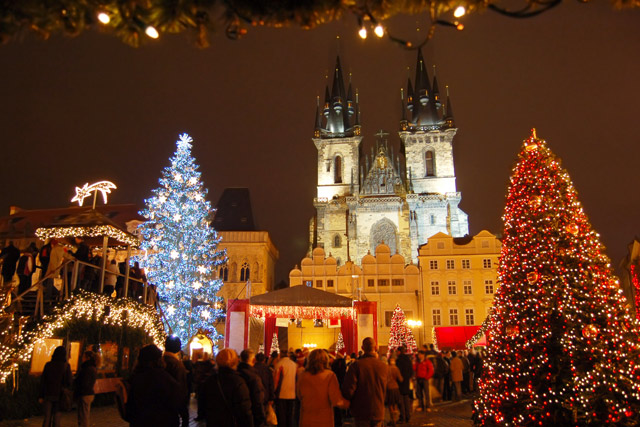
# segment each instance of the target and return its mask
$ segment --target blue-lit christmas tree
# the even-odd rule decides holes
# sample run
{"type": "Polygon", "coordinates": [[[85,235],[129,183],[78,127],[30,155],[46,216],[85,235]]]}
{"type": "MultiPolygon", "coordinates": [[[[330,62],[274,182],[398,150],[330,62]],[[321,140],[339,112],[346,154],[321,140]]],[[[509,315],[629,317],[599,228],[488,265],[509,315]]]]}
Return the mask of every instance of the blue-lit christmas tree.
{"type": "Polygon", "coordinates": [[[157,286],[160,303],[170,328],[186,345],[191,336],[201,329],[209,332],[214,344],[220,337],[213,324],[225,314],[222,308],[222,299],[216,295],[224,283],[215,277],[219,266],[227,262],[226,253],[217,249],[220,239],[215,229],[210,226],[210,219],[214,211],[206,198],[207,191],[203,186],[200,173],[191,152],[193,138],[183,133],[177,142],[177,150],[171,160],[171,165],[163,170],[159,187],[152,191],[153,196],[145,200],[146,208],[140,213],[148,220],[139,227],[143,241],[141,248],[147,251],[147,257],[140,260],[146,271],[149,281],[157,286]]]}

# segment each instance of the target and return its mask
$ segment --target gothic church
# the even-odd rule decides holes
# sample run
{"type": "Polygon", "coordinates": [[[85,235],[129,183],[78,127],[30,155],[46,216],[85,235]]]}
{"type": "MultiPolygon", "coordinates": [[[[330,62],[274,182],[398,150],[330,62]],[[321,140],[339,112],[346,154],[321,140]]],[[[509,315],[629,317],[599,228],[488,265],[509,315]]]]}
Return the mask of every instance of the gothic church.
{"type": "Polygon", "coordinates": [[[369,154],[364,152],[357,91],[354,99],[351,81],[346,91],[339,56],[336,63],[331,92],[326,86],[324,106],[318,103],[313,141],[317,149],[317,195],[313,202],[317,212],[310,225],[310,249],[322,247],[336,259],[339,265],[350,260],[360,265],[363,257],[369,253],[373,254],[380,243],[388,245],[392,254],[397,253],[414,263],[418,262],[418,248],[427,242],[428,238],[440,232],[456,237],[468,235],[468,217],[458,206],[461,200],[461,193],[457,191],[452,150],[453,139],[457,131],[448,94],[445,105],[442,101],[436,77],[430,80],[422,53],[418,50],[415,81],[408,80],[406,96],[401,92],[402,114],[399,124],[400,147],[398,155],[390,148],[384,132],[378,132],[375,146],[369,154]]]}

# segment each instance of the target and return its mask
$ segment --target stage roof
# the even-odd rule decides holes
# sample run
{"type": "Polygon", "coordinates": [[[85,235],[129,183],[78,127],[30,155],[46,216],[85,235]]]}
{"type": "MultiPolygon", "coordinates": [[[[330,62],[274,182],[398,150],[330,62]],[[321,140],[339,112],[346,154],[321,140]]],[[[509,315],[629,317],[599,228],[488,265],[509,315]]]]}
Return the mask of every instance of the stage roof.
{"type": "Polygon", "coordinates": [[[254,296],[250,298],[250,305],[277,306],[305,306],[328,307],[352,307],[352,299],[329,292],[324,291],[303,285],[299,285],[274,291],[259,295],[254,296]]]}

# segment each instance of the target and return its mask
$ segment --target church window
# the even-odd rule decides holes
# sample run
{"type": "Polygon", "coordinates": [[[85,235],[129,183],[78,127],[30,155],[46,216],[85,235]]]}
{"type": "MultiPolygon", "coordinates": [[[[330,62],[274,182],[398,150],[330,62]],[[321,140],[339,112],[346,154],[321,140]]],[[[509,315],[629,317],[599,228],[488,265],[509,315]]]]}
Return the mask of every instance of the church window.
{"type": "Polygon", "coordinates": [[[333,247],[335,248],[339,248],[342,246],[341,243],[341,237],[339,234],[335,234],[333,240],[333,247]]]}
{"type": "Polygon", "coordinates": [[[465,310],[465,321],[466,325],[474,325],[474,312],[473,308],[468,308],[466,309],[465,310]]]}
{"type": "Polygon", "coordinates": [[[384,218],[375,223],[371,228],[370,236],[371,252],[374,253],[378,245],[382,243],[386,244],[389,248],[392,254],[396,252],[396,227],[394,223],[388,219],[384,218]]]}
{"type": "Polygon", "coordinates": [[[433,326],[440,326],[441,324],[441,310],[439,309],[433,309],[432,312],[432,318],[433,326]]]}
{"type": "Polygon", "coordinates": [[[400,278],[396,279],[392,279],[392,286],[403,286],[404,284],[404,279],[400,278]]]}
{"type": "Polygon", "coordinates": [[[248,263],[244,262],[241,267],[240,277],[240,281],[246,281],[250,280],[250,269],[248,263]]]}
{"type": "Polygon", "coordinates": [[[453,326],[457,326],[458,324],[458,310],[456,309],[450,309],[449,311],[450,321],[450,325],[453,326]]]}
{"type": "Polygon", "coordinates": [[[341,258],[337,257],[339,258],[336,258],[336,263],[338,267],[342,265],[342,263],[341,258]]]}
{"type": "Polygon", "coordinates": [[[367,286],[370,287],[374,287],[375,285],[375,279],[368,279],[367,282],[367,286]]]}
{"type": "MultiPolygon", "coordinates": [[[[431,214],[430,217],[430,225],[435,225],[436,223],[436,218],[434,214],[431,214]]],[[[444,249],[444,245],[441,241],[438,245],[439,247],[441,243],[442,244],[444,249]]]]}
{"type": "Polygon", "coordinates": [[[455,269],[455,260],[451,259],[447,259],[446,262],[446,269],[455,269]]]}
{"type": "Polygon", "coordinates": [[[438,268],[438,260],[430,260],[429,263],[429,268],[432,270],[437,270],[438,268]]]}
{"type": "Polygon", "coordinates": [[[434,152],[429,150],[425,152],[425,169],[426,171],[425,176],[435,176],[434,152]]]}
{"type": "Polygon", "coordinates": [[[342,183],[342,159],[340,156],[336,156],[334,162],[334,183],[342,183]]]}
{"type": "Polygon", "coordinates": [[[483,259],[483,268],[491,268],[491,259],[487,258],[483,259]]]}
{"type": "Polygon", "coordinates": [[[462,268],[465,269],[470,269],[470,260],[468,259],[463,259],[462,262],[462,268]]]}
{"type": "Polygon", "coordinates": [[[226,266],[221,266],[219,270],[219,278],[223,281],[225,282],[228,281],[228,267],[226,266]]]}
{"type": "Polygon", "coordinates": [[[330,279],[328,280],[327,281],[327,287],[334,287],[334,281],[330,279]]]}

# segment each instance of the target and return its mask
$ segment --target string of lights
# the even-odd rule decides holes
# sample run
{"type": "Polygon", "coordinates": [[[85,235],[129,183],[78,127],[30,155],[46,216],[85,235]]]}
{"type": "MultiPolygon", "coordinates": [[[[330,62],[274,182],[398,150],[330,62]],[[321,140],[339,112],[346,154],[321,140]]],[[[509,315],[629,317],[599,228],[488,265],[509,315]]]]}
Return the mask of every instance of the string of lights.
{"type": "Polygon", "coordinates": [[[130,234],[110,225],[97,225],[95,226],[78,226],[38,228],[35,233],[38,238],[43,241],[52,238],[58,239],[83,236],[84,237],[98,237],[107,236],[120,242],[134,247],[138,247],[140,243],[136,236],[130,234]]]}
{"type": "MultiPolygon", "coordinates": [[[[511,18],[528,18],[547,11],[560,4],[562,0],[521,0],[522,7],[510,8],[502,5],[506,0],[408,0],[401,2],[386,2],[369,0],[349,1],[316,0],[311,2],[283,2],[240,0],[183,0],[177,3],[170,0],[142,1],[116,0],[102,0],[98,2],[79,0],[50,0],[46,2],[35,0],[24,0],[0,5],[0,42],[8,42],[27,32],[34,33],[45,39],[54,34],[78,35],[87,30],[100,30],[114,34],[129,45],[137,47],[146,40],[151,41],[157,39],[163,34],[190,33],[198,47],[209,47],[208,34],[221,26],[228,38],[236,40],[248,33],[248,26],[267,26],[277,28],[287,26],[297,26],[308,29],[339,19],[345,15],[356,16],[359,36],[365,39],[370,28],[377,37],[385,37],[410,49],[420,48],[432,37],[436,26],[446,26],[461,30],[465,27],[459,19],[466,15],[487,9],[511,18]],[[384,23],[394,16],[402,14],[426,15],[431,21],[425,40],[415,43],[394,36],[384,23]]],[[[640,7],[640,0],[611,0],[613,8],[640,7]]]]}
{"type": "Polygon", "coordinates": [[[250,317],[261,318],[270,317],[296,319],[339,319],[343,317],[353,319],[354,317],[354,312],[353,308],[341,307],[300,306],[277,306],[255,305],[251,305],[249,311],[250,317]]]}
{"type": "Polygon", "coordinates": [[[498,275],[501,285],[496,294],[488,325],[486,370],[479,382],[480,394],[474,405],[474,417],[477,425],[504,426],[543,425],[637,425],[640,415],[640,323],[631,315],[617,280],[613,275],[597,233],[593,231],[568,174],[548,148],[546,142],[537,138],[534,130],[523,146],[512,174],[505,207],[503,241],[498,275]]]}
{"type": "Polygon", "coordinates": [[[79,290],[72,298],[54,309],[52,313],[43,317],[42,320],[35,320],[32,327],[25,327],[19,334],[11,326],[0,335],[0,382],[4,382],[20,362],[29,362],[36,344],[48,338],[54,337],[58,331],[65,327],[67,322],[78,319],[97,320],[103,324],[130,328],[142,330],[158,347],[163,348],[166,336],[163,324],[154,308],[127,298],[114,299],[106,295],[79,290]]]}

